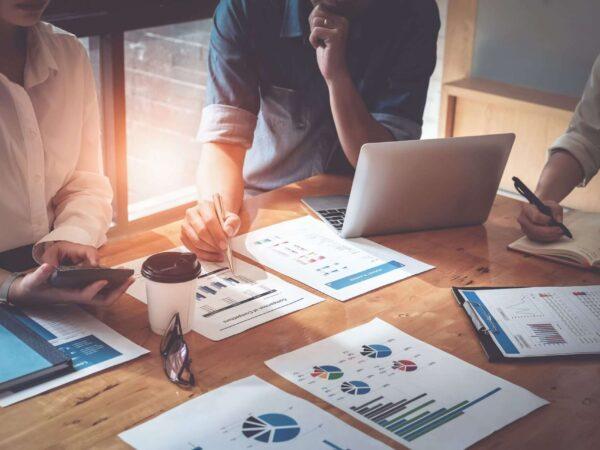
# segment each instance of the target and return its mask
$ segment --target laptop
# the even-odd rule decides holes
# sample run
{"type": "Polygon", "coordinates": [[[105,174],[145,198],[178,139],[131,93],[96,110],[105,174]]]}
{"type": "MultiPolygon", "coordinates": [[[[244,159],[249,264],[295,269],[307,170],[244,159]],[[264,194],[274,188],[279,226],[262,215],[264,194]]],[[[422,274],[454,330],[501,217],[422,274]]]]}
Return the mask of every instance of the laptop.
{"type": "Polygon", "coordinates": [[[493,135],[365,144],[361,150],[350,195],[343,195],[302,198],[303,204],[343,237],[348,238],[482,224],[487,220],[515,138],[514,133],[493,135]]]}

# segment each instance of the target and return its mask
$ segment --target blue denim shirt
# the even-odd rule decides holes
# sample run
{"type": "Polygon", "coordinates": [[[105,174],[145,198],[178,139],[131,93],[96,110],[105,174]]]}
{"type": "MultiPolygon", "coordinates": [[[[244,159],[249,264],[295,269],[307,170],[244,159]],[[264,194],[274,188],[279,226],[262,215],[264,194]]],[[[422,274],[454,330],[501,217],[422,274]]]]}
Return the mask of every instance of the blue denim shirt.
{"type": "MultiPolygon", "coordinates": [[[[209,77],[207,85],[206,101],[198,137],[200,141],[240,145],[250,149],[246,154],[244,169],[245,188],[269,190],[327,171],[347,171],[351,168],[341,149],[330,107],[328,90],[317,64],[315,51],[308,41],[309,31],[308,17],[313,7],[309,0],[221,0],[215,12],[209,52],[209,77]]],[[[388,129],[396,140],[416,139],[420,137],[423,113],[430,76],[435,66],[437,37],[440,25],[436,0],[375,0],[360,16],[351,20],[347,52],[347,62],[351,76],[368,110],[376,120],[388,129]]]]}

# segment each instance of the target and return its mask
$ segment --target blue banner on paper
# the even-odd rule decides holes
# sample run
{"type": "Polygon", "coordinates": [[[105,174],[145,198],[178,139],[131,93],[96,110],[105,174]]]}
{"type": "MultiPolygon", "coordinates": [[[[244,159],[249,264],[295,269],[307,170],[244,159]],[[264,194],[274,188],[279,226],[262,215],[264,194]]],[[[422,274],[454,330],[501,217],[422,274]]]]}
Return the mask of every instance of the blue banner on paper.
{"type": "Polygon", "coordinates": [[[389,261],[389,262],[337,280],[325,284],[335,290],[339,290],[365,281],[387,273],[400,268],[404,267],[404,264],[396,261],[389,261]]]}
{"type": "Polygon", "coordinates": [[[56,347],[72,359],[74,369],[78,371],[94,365],[101,363],[119,356],[122,354],[93,335],[90,335],[58,346],[56,347]]]}

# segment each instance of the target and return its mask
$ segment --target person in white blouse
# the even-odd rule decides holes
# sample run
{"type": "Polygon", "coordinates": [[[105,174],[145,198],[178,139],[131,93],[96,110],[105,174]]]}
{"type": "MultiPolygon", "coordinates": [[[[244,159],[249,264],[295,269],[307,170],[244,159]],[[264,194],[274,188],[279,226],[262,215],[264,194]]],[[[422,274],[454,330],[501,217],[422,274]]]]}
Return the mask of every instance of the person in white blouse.
{"type": "Polygon", "coordinates": [[[112,191],[108,180],[102,173],[99,115],[93,72],[85,49],[76,37],[40,20],[49,0],[0,0],[0,255],[12,255],[15,249],[32,247],[33,259],[41,264],[35,271],[22,275],[0,269],[0,290],[5,292],[5,300],[17,304],[67,302],[109,305],[122,294],[133,280],[108,293],[100,293],[107,281],[99,281],[81,290],[56,289],[49,286],[47,280],[56,266],[66,261],[76,264],[98,265],[97,248],[105,242],[112,215],[112,191]]]}
{"type": "MultiPolygon", "coordinates": [[[[600,54],[596,60],[582,97],[576,109],[566,133],[559,137],[549,150],[549,158],[541,174],[536,191],[536,195],[551,208],[554,217],[557,221],[562,222],[564,212],[559,204],[577,185],[585,186],[597,173],[600,168],[600,54]]],[[[539,212],[533,205],[528,204],[523,206],[518,222],[526,235],[531,239],[543,242],[552,242],[560,239],[563,234],[560,228],[548,225],[551,218],[539,212]]]]}

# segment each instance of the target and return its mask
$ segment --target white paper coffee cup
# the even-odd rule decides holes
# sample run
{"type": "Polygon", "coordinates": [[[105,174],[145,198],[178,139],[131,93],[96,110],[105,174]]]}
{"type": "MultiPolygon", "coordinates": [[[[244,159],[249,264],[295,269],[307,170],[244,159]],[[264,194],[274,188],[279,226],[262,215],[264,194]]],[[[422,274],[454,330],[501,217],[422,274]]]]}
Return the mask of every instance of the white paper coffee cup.
{"type": "Polygon", "coordinates": [[[165,252],[150,256],[142,265],[142,274],[146,280],[147,302],[150,326],[153,332],[163,336],[175,313],[179,313],[183,333],[187,333],[193,328],[195,313],[195,292],[197,284],[197,277],[200,273],[200,264],[193,253],[165,252]]]}

